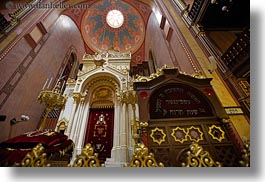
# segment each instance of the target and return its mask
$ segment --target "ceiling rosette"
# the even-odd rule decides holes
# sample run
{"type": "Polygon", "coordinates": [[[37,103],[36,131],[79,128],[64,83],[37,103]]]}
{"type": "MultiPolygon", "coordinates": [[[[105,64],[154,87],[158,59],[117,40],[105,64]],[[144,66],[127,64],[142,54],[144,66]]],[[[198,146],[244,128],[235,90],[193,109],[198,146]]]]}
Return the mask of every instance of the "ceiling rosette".
{"type": "Polygon", "coordinates": [[[123,1],[117,0],[101,0],[93,4],[88,8],[84,14],[81,25],[81,29],[82,35],[86,43],[93,51],[98,52],[103,52],[110,49],[114,49],[123,52],[129,52],[134,53],[140,48],[143,43],[145,34],[145,25],[142,17],[139,13],[134,7],[127,3],[123,1]]]}

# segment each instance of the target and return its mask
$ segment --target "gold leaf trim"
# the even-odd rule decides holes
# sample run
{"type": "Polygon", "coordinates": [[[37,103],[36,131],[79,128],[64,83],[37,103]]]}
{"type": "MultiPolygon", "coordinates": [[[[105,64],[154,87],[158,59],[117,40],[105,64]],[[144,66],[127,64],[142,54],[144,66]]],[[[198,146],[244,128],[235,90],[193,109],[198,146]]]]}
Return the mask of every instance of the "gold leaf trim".
{"type": "Polygon", "coordinates": [[[187,134],[191,141],[198,142],[202,140],[203,140],[203,132],[201,132],[200,128],[192,126],[187,129],[187,134]],[[199,136],[201,136],[197,139],[192,138],[192,136],[190,136],[190,130],[192,130],[192,129],[197,130],[199,132],[199,136]]]}
{"type": "Polygon", "coordinates": [[[225,139],[224,135],[225,133],[221,128],[215,125],[211,125],[213,126],[209,127],[209,131],[208,132],[212,137],[214,139],[220,142],[224,139],[225,139]],[[217,129],[221,132],[221,136],[219,138],[215,136],[214,137],[213,130],[213,129],[217,129]]]}
{"type": "Polygon", "coordinates": [[[183,129],[183,128],[177,127],[173,129],[171,135],[174,139],[177,143],[178,142],[183,143],[183,142],[188,140],[187,132],[183,129]],[[183,131],[183,132],[185,135],[185,137],[181,139],[176,138],[175,134],[177,130],[178,132],[179,130],[183,131]]]}
{"type": "Polygon", "coordinates": [[[159,144],[159,145],[164,142],[165,142],[166,135],[163,130],[164,129],[160,129],[156,127],[155,129],[151,130],[152,131],[150,135],[150,137],[154,140],[152,141],[159,144]],[[155,138],[153,137],[155,136],[153,136],[156,131],[157,131],[161,132],[163,136],[162,139],[158,140],[155,138]]]}

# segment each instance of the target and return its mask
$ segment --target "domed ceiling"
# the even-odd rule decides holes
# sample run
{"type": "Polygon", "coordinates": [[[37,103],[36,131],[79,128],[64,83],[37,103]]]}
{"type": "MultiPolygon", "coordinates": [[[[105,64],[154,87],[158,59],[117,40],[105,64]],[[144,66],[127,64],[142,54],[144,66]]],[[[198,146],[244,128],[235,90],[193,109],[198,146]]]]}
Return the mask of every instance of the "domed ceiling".
{"type": "Polygon", "coordinates": [[[81,3],[89,6],[89,8],[74,8],[66,9],[62,14],[69,16],[76,24],[81,32],[85,43],[86,53],[90,54],[94,54],[95,52],[104,51],[111,48],[114,48],[122,52],[127,52],[131,51],[132,57],[131,66],[136,65],[142,62],[145,58],[145,48],[144,43],[145,29],[152,10],[148,5],[143,2],[134,0],[89,0],[81,3]],[[110,24],[113,23],[114,25],[110,24]]]}
{"type": "Polygon", "coordinates": [[[112,48],[121,52],[127,52],[131,51],[133,53],[137,51],[143,43],[145,34],[145,25],[143,20],[141,16],[136,9],[132,6],[125,2],[112,0],[102,0],[93,4],[88,8],[84,14],[81,24],[81,30],[83,38],[86,43],[92,50],[96,52],[100,52],[105,51],[112,48]]]}

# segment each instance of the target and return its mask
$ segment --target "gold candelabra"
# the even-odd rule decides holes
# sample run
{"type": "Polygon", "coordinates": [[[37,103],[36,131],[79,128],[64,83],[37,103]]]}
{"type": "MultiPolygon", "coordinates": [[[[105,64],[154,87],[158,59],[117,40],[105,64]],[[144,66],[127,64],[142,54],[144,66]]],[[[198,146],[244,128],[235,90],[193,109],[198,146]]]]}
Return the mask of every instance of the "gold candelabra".
{"type": "Polygon", "coordinates": [[[55,86],[52,90],[48,90],[50,85],[52,81],[52,77],[47,87],[46,86],[48,82],[48,78],[44,85],[37,99],[40,103],[45,103],[46,107],[45,111],[45,115],[40,125],[39,130],[43,130],[45,128],[47,120],[46,122],[48,115],[53,109],[61,109],[65,106],[66,100],[66,96],[63,96],[63,89],[65,82],[64,80],[62,87],[61,84],[60,79],[58,80],[55,86]]]}

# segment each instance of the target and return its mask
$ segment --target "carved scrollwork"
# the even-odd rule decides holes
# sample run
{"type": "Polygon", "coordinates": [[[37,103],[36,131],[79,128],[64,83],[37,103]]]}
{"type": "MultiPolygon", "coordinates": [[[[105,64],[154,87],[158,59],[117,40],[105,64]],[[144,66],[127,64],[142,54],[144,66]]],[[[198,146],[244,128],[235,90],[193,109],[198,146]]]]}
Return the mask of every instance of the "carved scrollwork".
{"type": "Polygon", "coordinates": [[[215,162],[210,155],[208,151],[204,151],[202,146],[198,145],[198,143],[193,143],[189,146],[190,150],[187,153],[187,164],[183,163],[182,164],[183,167],[221,167],[221,165],[219,162],[215,162]]]}
{"type": "Polygon", "coordinates": [[[167,69],[170,68],[166,65],[164,65],[164,66],[158,69],[157,69],[156,73],[153,73],[149,76],[141,76],[137,74],[136,75],[136,80],[134,81],[139,82],[147,82],[156,78],[160,76],[161,74],[162,76],[162,73],[163,69],[167,69]]]}
{"type": "Polygon", "coordinates": [[[32,152],[28,153],[21,162],[21,166],[24,167],[47,167],[51,165],[47,164],[46,163],[47,154],[42,152],[45,150],[43,149],[45,148],[41,145],[43,144],[38,144],[37,146],[33,148],[32,152]]]}
{"type": "Polygon", "coordinates": [[[134,153],[132,157],[132,159],[130,163],[130,167],[164,167],[164,164],[162,163],[157,163],[154,157],[154,154],[152,153],[148,153],[148,149],[144,144],[140,143],[138,143],[136,148],[135,149],[134,153]]]}
{"type": "Polygon", "coordinates": [[[98,154],[93,152],[95,151],[91,145],[92,144],[86,144],[86,146],[82,149],[82,153],[79,155],[77,155],[75,160],[73,164],[73,167],[101,167],[98,157],[98,154]]]}

